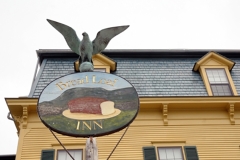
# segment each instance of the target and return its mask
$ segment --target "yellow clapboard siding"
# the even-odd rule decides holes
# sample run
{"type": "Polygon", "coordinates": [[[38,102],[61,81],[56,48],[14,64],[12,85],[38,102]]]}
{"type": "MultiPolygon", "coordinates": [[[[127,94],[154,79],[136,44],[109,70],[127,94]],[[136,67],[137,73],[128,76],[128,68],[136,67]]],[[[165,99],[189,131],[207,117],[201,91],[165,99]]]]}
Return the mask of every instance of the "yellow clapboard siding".
{"type": "MultiPolygon", "coordinates": [[[[240,155],[239,149],[240,139],[240,125],[209,125],[195,126],[191,125],[185,126],[162,126],[150,125],[148,126],[135,126],[129,128],[126,134],[113,154],[110,160],[129,159],[143,159],[142,150],[142,146],[153,146],[152,142],[158,142],[161,146],[165,146],[168,142],[171,144],[180,139],[185,141],[185,145],[192,145],[197,146],[198,153],[201,160],[204,159],[210,159],[214,160],[223,159],[239,159],[240,155]]],[[[52,144],[56,144],[57,142],[48,129],[45,128],[41,129],[32,129],[25,135],[23,144],[22,149],[22,154],[21,159],[40,159],[40,154],[42,149],[48,149],[52,148],[52,144]]],[[[125,130],[120,131],[120,132],[110,135],[97,138],[97,142],[99,149],[99,159],[106,159],[113,149],[124,131],[125,130]]],[[[57,134],[56,134],[62,143],[73,144],[77,145],[79,143],[84,145],[86,138],[74,138],[57,134]]]]}
{"type": "MultiPolygon", "coordinates": [[[[240,107],[239,103],[235,103],[234,122],[236,123],[231,123],[230,117],[228,111],[229,107],[227,103],[222,106],[218,106],[210,104],[206,107],[197,106],[193,109],[192,105],[180,107],[174,104],[168,105],[170,106],[166,116],[163,116],[162,106],[158,105],[147,108],[147,106],[139,111],[138,115],[131,125],[120,143],[110,158],[112,160],[139,160],[143,159],[142,147],[151,146],[159,147],[180,146],[197,146],[198,153],[201,160],[240,160],[240,154],[240,107]],[[165,119],[168,123],[163,123],[165,119]]],[[[27,123],[26,128],[21,128],[19,135],[19,142],[17,156],[16,160],[39,160],[43,149],[62,149],[61,145],[57,141],[49,130],[41,122],[36,112],[29,112],[29,117],[27,123]]],[[[97,143],[99,151],[99,160],[106,160],[126,129],[124,129],[116,133],[97,138],[97,143]]],[[[86,140],[85,138],[78,138],[66,136],[55,133],[59,140],[64,144],[67,149],[80,148],[84,149],[86,140]]]]}

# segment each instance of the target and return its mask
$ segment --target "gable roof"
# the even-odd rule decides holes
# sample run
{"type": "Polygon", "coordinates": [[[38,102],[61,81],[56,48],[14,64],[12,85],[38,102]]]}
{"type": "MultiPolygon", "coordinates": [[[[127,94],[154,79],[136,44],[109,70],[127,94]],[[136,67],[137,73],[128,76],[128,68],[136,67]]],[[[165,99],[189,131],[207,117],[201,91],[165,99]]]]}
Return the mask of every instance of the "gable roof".
{"type": "MultiPolygon", "coordinates": [[[[195,63],[193,69],[194,71],[198,71],[199,67],[202,65],[204,65],[210,61],[216,65],[226,65],[230,71],[231,71],[235,64],[235,62],[221,55],[216,52],[212,51],[210,51],[195,63]]],[[[211,64],[209,65],[214,65],[212,64],[211,64]]]]}

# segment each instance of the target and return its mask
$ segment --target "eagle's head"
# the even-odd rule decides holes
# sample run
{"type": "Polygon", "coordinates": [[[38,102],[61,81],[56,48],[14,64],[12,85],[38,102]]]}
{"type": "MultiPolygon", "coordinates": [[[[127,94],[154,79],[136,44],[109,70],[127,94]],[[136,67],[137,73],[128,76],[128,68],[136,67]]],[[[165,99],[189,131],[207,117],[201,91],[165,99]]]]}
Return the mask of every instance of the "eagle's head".
{"type": "Polygon", "coordinates": [[[82,34],[83,36],[87,36],[89,35],[85,32],[83,32],[82,34]]]}

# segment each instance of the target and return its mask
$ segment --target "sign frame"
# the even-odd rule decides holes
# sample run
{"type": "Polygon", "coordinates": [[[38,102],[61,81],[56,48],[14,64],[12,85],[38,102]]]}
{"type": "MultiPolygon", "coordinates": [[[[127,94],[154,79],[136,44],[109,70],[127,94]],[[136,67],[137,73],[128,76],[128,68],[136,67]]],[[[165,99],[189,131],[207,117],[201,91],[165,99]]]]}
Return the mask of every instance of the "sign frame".
{"type": "MultiPolygon", "coordinates": [[[[43,89],[39,97],[37,105],[37,111],[40,119],[46,127],[58,133],[69,136],[76,137],[98,137],[114,133],[119,131],[131,124],[138,114],[140,105],[138,94],[133,85],[125,79],[119,76],[112,74],[100,72],[79,72],[62,76],[52,81],[43,89]],[[95,101],[99,109],[99,102],[102,114],[95,113],[72,113],[71,104],[76,108],[82,105],[83,106],[87,104],[96,106],[95,101]],[[112,108],[112,103],[114,104],[114,108],[113,112],[109,113],[112,108]],[[105,115],[102,115],[105,109],[105,115]],[[83,119],[84,115],[87,119],[83,119]],[[93,117],[90,119],[87,117],[93,117]],[[68,95],[72,95],[72,97],[68,95]]],[[[88,112],[88,107],[85,107],[88,112]]]]}

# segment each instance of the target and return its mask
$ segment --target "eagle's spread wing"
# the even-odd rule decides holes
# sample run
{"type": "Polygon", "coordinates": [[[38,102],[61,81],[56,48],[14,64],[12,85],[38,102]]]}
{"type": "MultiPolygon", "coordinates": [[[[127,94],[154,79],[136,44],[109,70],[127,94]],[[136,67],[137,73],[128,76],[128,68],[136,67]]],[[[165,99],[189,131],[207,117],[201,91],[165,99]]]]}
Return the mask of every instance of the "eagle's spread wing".
{"type": "Polygon", "coordinates": [[[92,44],[93,42],[93,55],[98,53],[104,50],[107,46],[110,40],[117,35],[125,30],[130,26],[128,25],[124,26],[120,26],[108,28],[102,30],[98,32],[96,37],[93,41],[92,44]]]}
{"type": "Polygon", "coordinates": [[[71,50],[79,55],[80,55],[80,49],[79,51],[80,43],[81,41],[79,39],[75,31],[75,30],[68,26],[64,24],[54,21],[47,19],[48,22],[57,30],[63,35],[67,43],[71,50]]]}

